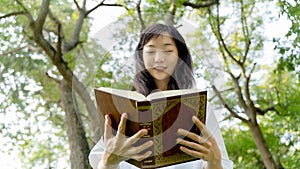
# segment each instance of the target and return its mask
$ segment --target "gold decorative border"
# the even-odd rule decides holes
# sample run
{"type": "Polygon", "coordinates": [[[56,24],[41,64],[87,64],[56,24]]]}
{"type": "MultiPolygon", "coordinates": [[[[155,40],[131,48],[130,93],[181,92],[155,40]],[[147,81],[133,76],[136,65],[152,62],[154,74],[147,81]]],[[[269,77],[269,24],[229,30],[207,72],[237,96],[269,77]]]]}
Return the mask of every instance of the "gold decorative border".
{"type": "Polygon", "coordinates": [[[154,103],[151,105],[152,113],[152,119],[155,119],[155,122],[153,123],[154,147],[154,153],[155,163],[160,166],[169,164],[170,162],[174,163],[193,160],[193,159],[197,159],[197,158],[187,155],[177,155],[166,157],[162,157],[163,152],[162,135],[162,125],[157,125],[162,123],[162,119],[163,115],[176,105],[176,104],[180,102],[180,101],[187,106],[197,111],[197,116],[200,120],[205,122],[205,116],[204,114],[206,110],[206,96],[205,94],[203,95],[201,94],[197,96],[186,97],[173,99],[174,100],[166,100],[159,102],[154,103]],[[167,105],[166,105],[166,101],[169,104],[167,105]],[[168,109],[164,109],[167,108],[165,107],[168,106],[168,109]],[[199,103],[200,101],[200,104],[196,104],[199,103]]]}

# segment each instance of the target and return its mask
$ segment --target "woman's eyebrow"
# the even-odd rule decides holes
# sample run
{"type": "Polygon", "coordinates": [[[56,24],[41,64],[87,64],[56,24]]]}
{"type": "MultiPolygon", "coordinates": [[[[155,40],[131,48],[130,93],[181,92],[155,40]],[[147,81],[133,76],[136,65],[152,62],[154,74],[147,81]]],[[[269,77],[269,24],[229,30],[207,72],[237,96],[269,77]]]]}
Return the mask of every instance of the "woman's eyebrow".
{"type": "MultiPolygon", "coordinates": [[[[168,46],[174,46],[174,44],[170,43],[166,43],[162,45],[165,47],[168,46]]],[[[145,45],[145,47],[154,48],[156,46],[153,44],[147,44],[149,45],[145,45]]]]}
{"type": "Polygon", "coordinates": [[[174,44],[170,43],[166,43],[162,46],[174,46],[174,44]]]}
{"type": "Polygon", "coordinates": [[[155,47],[155,45],[149,44],[144,46],[147,47],[151,48],[155,47]]]}

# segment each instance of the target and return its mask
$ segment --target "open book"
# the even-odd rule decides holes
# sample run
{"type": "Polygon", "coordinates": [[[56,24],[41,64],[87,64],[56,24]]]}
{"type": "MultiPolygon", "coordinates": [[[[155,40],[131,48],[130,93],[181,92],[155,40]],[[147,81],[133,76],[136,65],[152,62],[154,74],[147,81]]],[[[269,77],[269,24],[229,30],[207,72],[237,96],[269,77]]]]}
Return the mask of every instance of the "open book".
{"type": "Polygon", "coordinates": [[[192,121],[192,116],[195,115],[205,124],[206,112],[207,92],[196,89],[170,90],[166,91],[159,91],[150,94],[146,97],[138,92],[133,91],[101,87],[94,90],[101,124],[102,132],[104,128],[104,117],[107,113],[112,121],[112,126],[114,135],[117,131],[122,113],[126,112],[128,116],[125,135],[130,136],[134,135],[139,130],[144,128],[148,130],[148,135],[143,137],[137,144],[141,144],[149,139],[153,140],[154,144],[151,148],[153,153],[152,156],[140,162],[131,159],[131,160],[126,161],[140,168],[156,168],[199,159],[188,155],[180,151],[179,147],[176,143],[176,140],[179,136],[175,134],[180,127],[200,135],[200,130],[196,127],[192,121]]]}

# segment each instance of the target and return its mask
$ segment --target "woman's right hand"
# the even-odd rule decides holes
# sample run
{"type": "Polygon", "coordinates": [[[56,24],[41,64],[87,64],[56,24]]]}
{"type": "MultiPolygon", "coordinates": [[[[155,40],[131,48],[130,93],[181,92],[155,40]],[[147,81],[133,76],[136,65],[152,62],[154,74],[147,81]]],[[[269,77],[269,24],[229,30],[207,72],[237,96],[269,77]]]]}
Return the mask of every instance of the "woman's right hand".
{"type": "Polygon", "coordinates": [[[114,168],[118,168],[118,166],[120,162],[125,160],[132,159],[139,161],[140,161],[149,157],[152,153],[151,151],[147,151],[147,152],[143,154],[139,154],[144,150],[145,150],[153,145],[153,141],[148,141],[141,145],[137,146],[133,146],[142,136],[147,135],[147,131],[146,129],[142,129],[137,132],[137,133],[130,137],[129,138],[125,136],[126,123],[128,116],[126,113],[123,113],[119,124],[117,134],[114,136],[112,132],[111,121],[110,117],[107,114],[105,117],[104,140],[104,148],[105,150],[101,160],[98,165],[98,169],[114,168]]]}

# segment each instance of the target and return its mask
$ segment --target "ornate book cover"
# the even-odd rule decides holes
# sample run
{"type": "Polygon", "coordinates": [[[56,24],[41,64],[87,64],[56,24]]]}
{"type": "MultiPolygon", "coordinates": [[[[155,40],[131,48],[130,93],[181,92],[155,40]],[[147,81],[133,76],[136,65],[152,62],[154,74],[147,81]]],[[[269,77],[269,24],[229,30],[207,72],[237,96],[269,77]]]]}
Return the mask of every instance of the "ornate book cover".
{"type": "Polygon", "coordinates": [[[122,113],[126,112],[128,114],[128,118],[126,126],[126,136],[131,136],[142,128],[146,128],[148,131],[148,135],[143,137],[137,144],[141,144],[149,139],[153,140],[154,144],[151,148],[153,153],[150,157],[140,162],[131,159],[126,161],[140,168],[156,168],[190,161],[199,159],[188,155],[180,151],[179,147],[176,143],[176,140],[179,136],[175,132],[180,128],[181,128],[200,134],[199,130],[192,121],[192,116],[195,115],[205,124],[206,112],[207,92],[193,89],[187,89],[175,91],[171,94],[163,92],[157,92],[155,97],[144,97],[136,98],[132,95],[133,91],[124,91],[112,89],[112,90],[95,89],[95,94],[98,110],[100,116],[101,128],[103,131],[104,123],[104,115],[109,114],[112,120],[112,127],[115,135],[122,113]],[[119,94],[123,92],[126,94],[119,94]]]}

